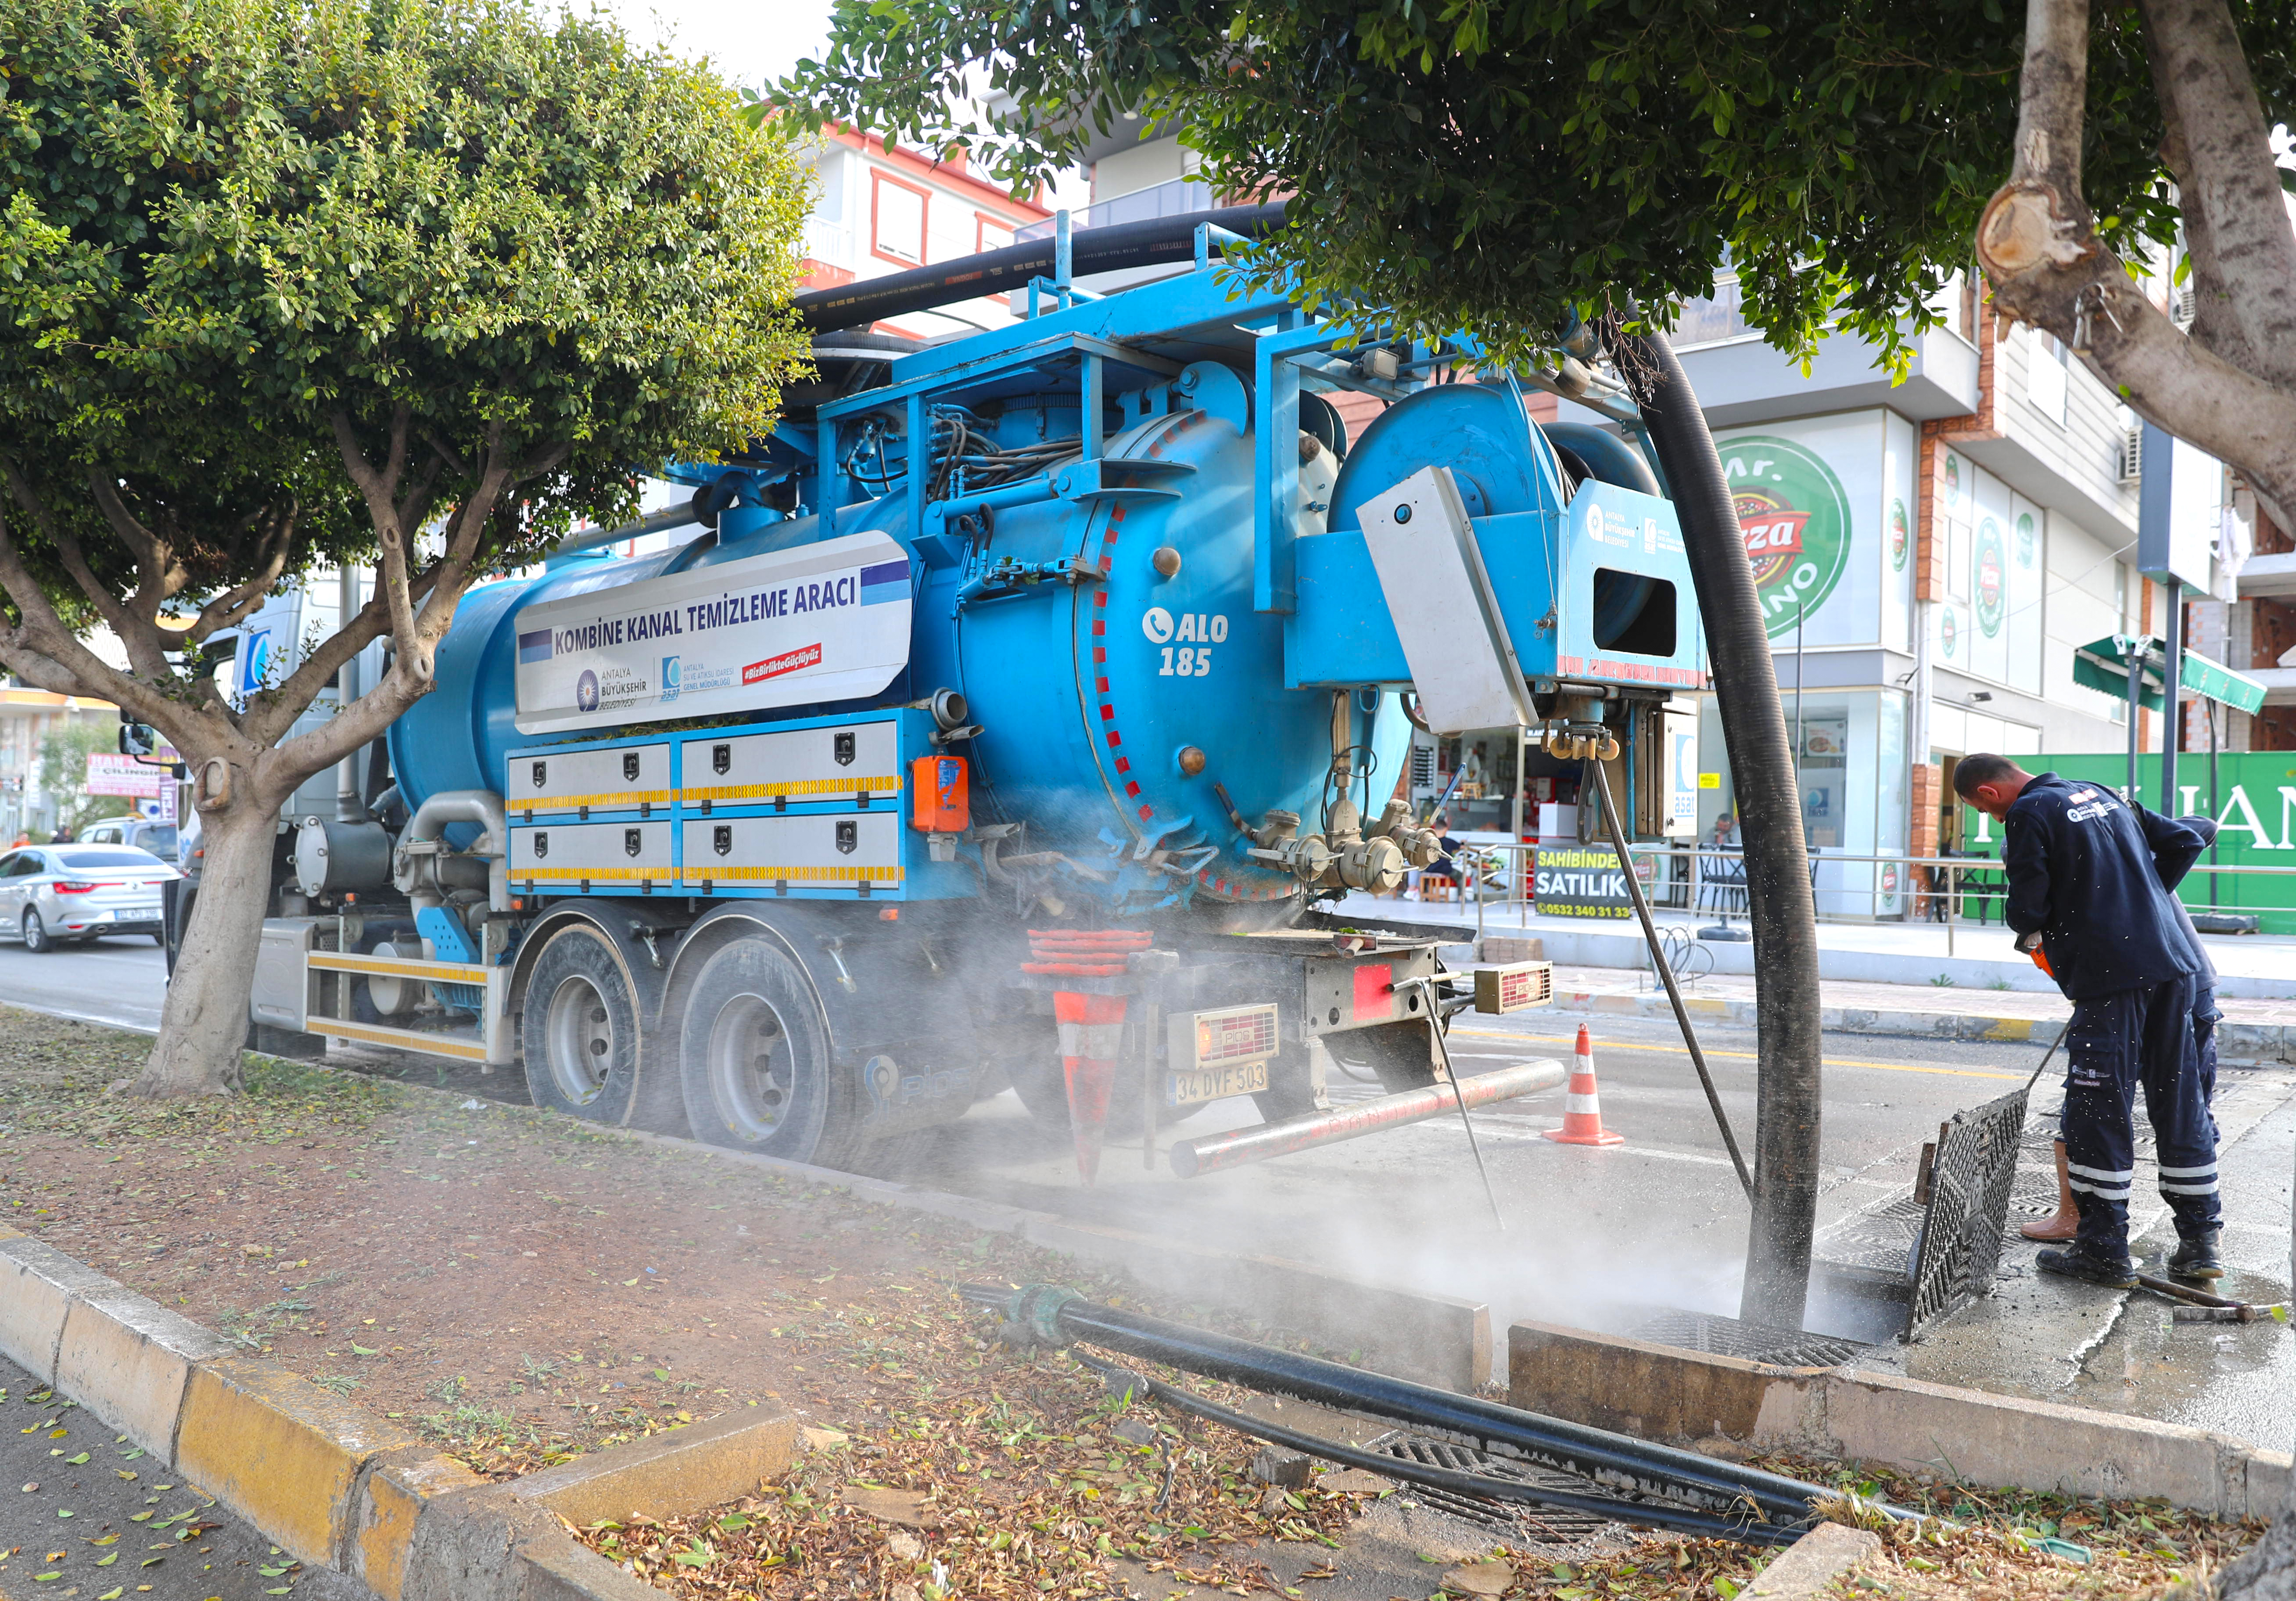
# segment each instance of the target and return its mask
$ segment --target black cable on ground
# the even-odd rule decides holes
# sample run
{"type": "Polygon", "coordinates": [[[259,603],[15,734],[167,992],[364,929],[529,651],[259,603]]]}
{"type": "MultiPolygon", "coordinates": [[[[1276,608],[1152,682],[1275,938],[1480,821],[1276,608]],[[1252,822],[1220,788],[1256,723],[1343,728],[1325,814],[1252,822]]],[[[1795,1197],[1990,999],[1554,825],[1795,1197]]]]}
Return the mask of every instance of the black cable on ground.
{"type": "MultiPolygon", "coordinates": [[[[1619,1433],[1227,1336],[1088,1301],[1057,1286],[1037,1285],[1016,1291],[993,1286],[958,1285],[965,1299],[1002,1308],[1008,1321],[1028,1328],[1046,1345],[1062,1345],[1078,1341],[1214,1379],[1452,1435],[1501,1455],[1513,1455],[1660,1493],[1703,1498],[1716,1515],[1751,1502],[1778,1524],[1799,1524],[1833,1493],[1819,1486],[1619,1433]]],[[[1883,1515],[1906,1515],[1884,1507],[1883,1515]]]]}
{"type": "Polygon", "coordinates": [[[1389,1478],[1466,1496],[1544,1506],[1671,1532],[1764,1545],[1789,1545],[1807,1531],[1802,1528],[1756,1522],[1752,1515],[1738,1520],[1656,1504],[1550,1490],[1513,1481],[1447,1471],[1373,1452],[1257,1418],[1206,1400],[1148,1375],[1107,1363],[1072,1349],[1070,1353],[1078,1362],[1107,1377],[1121,1378],[1162,1402],[1251,1437],[1389,1478]]]}

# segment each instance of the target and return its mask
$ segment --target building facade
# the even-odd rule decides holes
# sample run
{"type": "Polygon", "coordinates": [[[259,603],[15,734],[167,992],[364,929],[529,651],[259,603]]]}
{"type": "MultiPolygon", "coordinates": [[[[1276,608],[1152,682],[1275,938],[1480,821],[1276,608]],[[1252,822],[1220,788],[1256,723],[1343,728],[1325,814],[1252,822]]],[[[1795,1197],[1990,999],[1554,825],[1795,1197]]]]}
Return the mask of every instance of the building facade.
{"type": "MultiPolygon", "coordinates": [[[[974,168],[961,149],[939,160],[928,154],[840,128],[816,136],[805,158],[816,185],[815,205],[808,221],[802,272],[804,288],[833,287],[1009,245],[1019,232],[1052,216],[1043,205],[1013,195],[974,168]]],[[[1004,297],[988,296],[930,312],[918,312],[877,326],[876,332],[923,339],[1008,324],[1014,317],[1004,297]]]]}

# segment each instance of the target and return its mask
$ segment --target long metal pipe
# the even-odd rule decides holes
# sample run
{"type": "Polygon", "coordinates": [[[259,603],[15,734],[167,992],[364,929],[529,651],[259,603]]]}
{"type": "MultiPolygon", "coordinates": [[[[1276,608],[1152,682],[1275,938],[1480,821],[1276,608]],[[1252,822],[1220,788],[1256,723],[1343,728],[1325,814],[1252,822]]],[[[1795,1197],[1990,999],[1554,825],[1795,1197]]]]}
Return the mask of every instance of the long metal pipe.
{"type": "Polygon", "coordinates": [[[1758,1505],[1772,1519],[1795,1523],[1810,1516],[1815,1504],[1833,1493],[1818,1486],[1558,1418],[1526,1412],[1473,1396],[1423,1385],[1089,1301],[1057,1287],[1039,1285],[1012,1292],[989,1286],[959,1286],[968,1299],[1004,1307],[1008,1319],[1051,1343],[1082,1342],[1219,1380],[1450,1434],[1497,1453],[1548,1462],[1650,1494],[1691,1498],[1705,1507],[1726,1511],[1758,1505]]]}
{"type": "MultiPolygon", "coordinates": [[[[1032,279],[1052,276],[1056,267],[1057,241],[1050,236],[998,250],[959,257],[946,262],[798,294],[791,302],[808,327],[817,332],[865,326],[880,320],[1026,287],[1032,279]]],[[[1254,240],[1283,226],[1284,206],[1278,204],[1237,207],[1074,231],[1070,237],[1069,268],[1076,276],[1193,260],[1196,228],[1202,223],[1230,234],[1254,240]]]]}
{"type": "Polygon", "coordinates": [[[1702,1538],[1720,1538],[1767,1545],[1791,1544],[1800,1537],[1799,1528],[1756,1522],[1749,1516],[1726,1517],[1662,1504],[1581,1494],[1488,1475],[1451,1471],[1354,1447],[1226,1408],[1145,1374],[1137,1373],[1074,1352],[1078,1360],[1103,1375],[1104,1382],[1121,1382],[1163,1402],[1246,1435],[1390,1478],[1468,1497],[1548,1507],[1702,1538]]]}
{"type": "Polygon", "coordinates": [[[1677,508],[1710,651],[1723,735],[1738,795],[1755,965],[1762,979],[1756,996],[1759,1051],[1753,1198],[1740,1316],[1750,1321],[1799,1330],[1806,1315],[1817,1193],[1822,1086],[1822,1029],[1815,901],[1795,770],[1772,655],[1733,496],[1693,389],[1665,336],[1655,332],[1625,339],[1620,352],[1677,508]]]}
{"type": "Polygon", "coordinates": [[[1255,1127],[1175,1143],[1168,1156],[1173,1171],[1181,1178],[1191,1178],[1337,1143],[1448,1114],[1463,1104],[1468,1109],[1554,1088],[1566,1080],[1569,1070],[1557,1059],[1537,1059],[1462,1080],[1384,1096],[1329,1112],[1300,1115],[1255,1127]]]}

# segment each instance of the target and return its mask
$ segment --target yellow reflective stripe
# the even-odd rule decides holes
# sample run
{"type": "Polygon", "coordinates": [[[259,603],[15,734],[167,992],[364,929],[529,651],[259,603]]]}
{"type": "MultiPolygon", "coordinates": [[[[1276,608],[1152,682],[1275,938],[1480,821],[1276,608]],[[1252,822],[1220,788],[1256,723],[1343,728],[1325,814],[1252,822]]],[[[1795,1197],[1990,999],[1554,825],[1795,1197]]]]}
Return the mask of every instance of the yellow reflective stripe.
{"type": "Polygon", "coordinates": [[[398,958],[314,951],[307,954],[307,966],[316,969],[454,982],[484,984],[489,969],[480,965],[444,964],[412,958],[398,958]]]}
{"type": "Polygon", "coordinates": [[[780,795],[819,794],[840,795],[864,791],[898,792],[900,780],[894,776],[862,776],[829,779],[794,780],[750,784],[686,788],[677,792],[682,801],[738,800],[780,795]]]}
{"type": "Polygon", "coordinates": [[[668,805],[673,798],[673,792],[666,790],[621,792],[564,796],[517,796],[505,800],[505,810],[519,811],[572,809],[584,807],[601,809],[651,804],[668,805]]]}
{"type": "Polygon", "coordinates": [[[666,866],[633,867],[545,867],[515,866],[509,871],[512,881],[556,880],[605,881],[668,880],[675,877],[675,869],[666,866]]]}
{"type": "Polygon", "coordinates": [[[482,1041],[418,1030],[367,1025],[333,1018],[308,1017],[306,1031],[324,1037],[339,1038],[395,1047],[421,1053],[483,1062],[487,1060],[487,1048],[482,1041]]]}
{"type": "Polygon", "coordinates": [[[770,881],[843,883],[863,880],[901,880],[904,871],[899,866],[727,866],[698,869],[689,865],[684,877],[693,882],[770,881]]]}

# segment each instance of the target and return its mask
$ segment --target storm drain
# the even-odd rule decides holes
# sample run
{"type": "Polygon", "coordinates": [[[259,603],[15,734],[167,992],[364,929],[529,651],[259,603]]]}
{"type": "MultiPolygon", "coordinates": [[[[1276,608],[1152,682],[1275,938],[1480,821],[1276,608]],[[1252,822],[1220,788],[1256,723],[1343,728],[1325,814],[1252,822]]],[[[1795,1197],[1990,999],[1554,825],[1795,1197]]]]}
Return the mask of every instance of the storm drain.
{"type": "Polygon", "coordinates": [[[1683,1311],[1666,1311],[1628,1332],[1633,1338],[1677,1348],[1784,1367],[1831,1367],[1847,1362],[1870,1348],[1854,1340],[1773,1327],[1725,1316],[1683,1311]]]}
{"type": "MultiPolygon", "coordinates": [[[[1581,1496],[1617,1497],[1620,1490],[1589,1478],[1541,1465],[1494,1456],[1453,1441],[1396,1430],[1369,1441],[1365,1449],[1401,1460],[1456,1473],[1478,1475],[1581,1496]]],[[[1419,1484],[1406,1484],[1402,1488],[1414,1501],[1530,1543],[1555,1545],[1576,1544],[1617,1524],[1591,1514],[1459,1493],[1419,1484]]]]}

